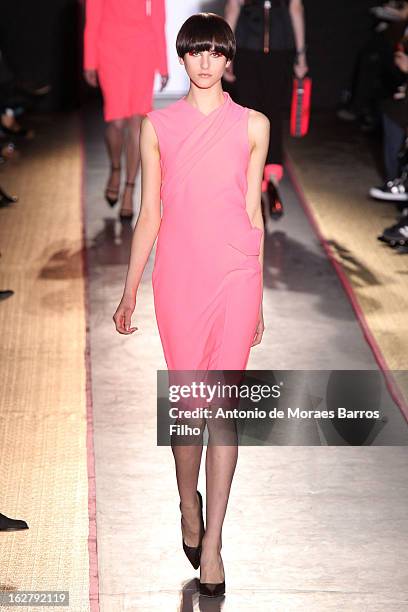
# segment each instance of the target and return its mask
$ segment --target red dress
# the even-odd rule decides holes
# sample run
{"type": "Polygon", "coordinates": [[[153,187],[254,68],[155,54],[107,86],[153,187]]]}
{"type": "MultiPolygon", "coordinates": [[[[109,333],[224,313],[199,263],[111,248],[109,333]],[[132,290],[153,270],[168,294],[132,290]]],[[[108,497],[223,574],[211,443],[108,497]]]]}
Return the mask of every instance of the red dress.
{"type": "Polygon", "coordinates": [[[163,74],[168,74],[165,29],[165,0],[86,0],[86,22],[84,36],[84,69],[97,69],[98,77],[104,100],[104,117],[106,121],[125,118],[136,114],[144,115],[152,109],[154,78],[156,70],[163,74]]]}

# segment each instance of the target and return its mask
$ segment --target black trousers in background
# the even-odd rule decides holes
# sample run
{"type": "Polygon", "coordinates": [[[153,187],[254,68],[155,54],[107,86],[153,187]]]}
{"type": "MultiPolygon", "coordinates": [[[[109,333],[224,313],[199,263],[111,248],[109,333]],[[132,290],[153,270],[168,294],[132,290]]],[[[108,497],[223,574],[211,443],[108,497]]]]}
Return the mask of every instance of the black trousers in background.
{"type": "Polygon", "coordinates": [[[383,129],[384,133],[383,140],[384,162],[386,173],[386,181],[391,181],[400,176],[401,170],[400,165],[399,154],[406,137],[406,130],[385,113],[383,113],[383,129]]]}
{"type": "Polygon", "coordinates": [[[285,111],[290,105],[295,54],[293,50],[283,50],[271,51],[267,54],[261,51],[239,48],[233,62],[234,72],[236,79],[230,93],[231,97],[239,104],[258,111],[266,115],[270,121],[270,143],[266,164],[283,164],[283,119],[285,111]]]}

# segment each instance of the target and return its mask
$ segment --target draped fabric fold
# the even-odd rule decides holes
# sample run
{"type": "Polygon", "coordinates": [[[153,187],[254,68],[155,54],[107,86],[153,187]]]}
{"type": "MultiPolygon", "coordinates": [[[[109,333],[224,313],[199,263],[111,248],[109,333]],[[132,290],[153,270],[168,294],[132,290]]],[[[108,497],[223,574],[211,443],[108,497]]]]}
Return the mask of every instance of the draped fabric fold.
{"type": "Polygon", "coordinates": [[[223,104],[221,109],[216,113],[212,113],[210,117],[203,117],[194,128],[184,139],[180,144],[177,154],[172,156],[167,165],[167,179],[164,185],[163,197],[166,198],[167,194],[171,195],[171,191],[178,184],[182,185],[196,165],[202,161],[204,157],[212,152],[216,153],[218,143],[228,137],[228,132],[237,128],[237,124],[242,121],[242,117],[235,117],[229,121],[227,127],[224,125],[229,105],[223,104]]]}

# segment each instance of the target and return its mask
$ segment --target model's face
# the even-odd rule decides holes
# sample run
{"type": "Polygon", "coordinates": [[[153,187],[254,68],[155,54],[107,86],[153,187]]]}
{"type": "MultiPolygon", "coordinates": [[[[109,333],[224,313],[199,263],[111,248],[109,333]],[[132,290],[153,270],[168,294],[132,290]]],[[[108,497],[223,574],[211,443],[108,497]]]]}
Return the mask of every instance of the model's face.
{"type": "Polygon", "coordinates": [[[198,87],[205,89],[211,87],[220,80],[224,73],[225,69],[231,62],[231,60],[227,60],[225,56],[214,50],[200,52],[196,51],[191,51],[185,54],[184,58],[179,58],[180,64],[184,65],[187,73],[192,82],[198,87]]]}

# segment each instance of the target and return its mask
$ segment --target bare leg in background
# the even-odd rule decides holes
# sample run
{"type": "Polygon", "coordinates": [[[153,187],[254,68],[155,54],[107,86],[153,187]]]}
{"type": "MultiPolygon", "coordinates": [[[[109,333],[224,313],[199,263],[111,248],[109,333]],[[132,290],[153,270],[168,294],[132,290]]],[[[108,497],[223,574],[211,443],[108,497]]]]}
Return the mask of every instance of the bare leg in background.
{"type": "MultiPolygon", "coordinates": [[[[121,164],[121,159],[123,148],[125,135],[126,121],[123,119],[119,119],[108,122],[105,131],[105,140],[111,165],[112,167],[119,168],[121,164]]],[[[118,193],[120,186],[120,172],[111,170],[109,180],[107,185],[108,195],[114,197],[115,193],[118,193]]]]}
{"type": "MultiPolygon", "coordinates": [[[[143,116],[139,115],[135,115],[127,119],[127,128],[128,126],[126,144],[126,182],[131,184],[135,182],[140,163],[140,129],[143,116]]],[[[121,208],[121,212],[126,213],[133,212],[133,202],[134,188],[130,185],[125,185],[122,197],[121,208]]]]}

